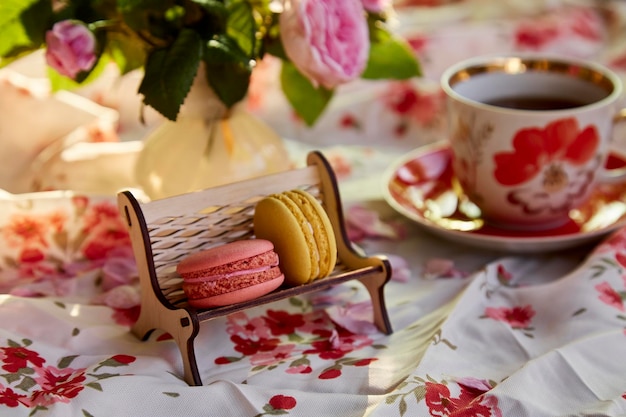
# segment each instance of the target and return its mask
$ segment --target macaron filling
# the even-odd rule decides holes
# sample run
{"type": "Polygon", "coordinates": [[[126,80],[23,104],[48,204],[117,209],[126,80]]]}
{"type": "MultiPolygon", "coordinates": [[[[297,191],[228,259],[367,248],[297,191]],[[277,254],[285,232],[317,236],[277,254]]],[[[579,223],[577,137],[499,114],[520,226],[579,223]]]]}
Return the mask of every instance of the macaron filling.
{"type": "Polygon", "coordinates": [[[223,294],[238,290],[245,287],[262,283],[279,277],[283,274],[277,266],[264,268],[261,270],[244,272],[240,274],[231,274],[230,276],[214,277],[208,277],[204,280],[197,278],[190,281],[185,280],[183,284],[183,288],[189,300],[195,300],[217,295],[223,294]]]}

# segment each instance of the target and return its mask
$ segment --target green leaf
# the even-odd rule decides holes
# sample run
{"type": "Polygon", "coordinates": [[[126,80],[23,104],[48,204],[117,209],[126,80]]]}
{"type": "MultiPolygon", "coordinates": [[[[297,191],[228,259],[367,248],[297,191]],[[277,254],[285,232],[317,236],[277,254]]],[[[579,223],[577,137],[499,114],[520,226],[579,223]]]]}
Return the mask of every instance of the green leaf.
{"type": "Polygon", "coordinates": [[[196,32],[187,29],[182,31],[170,47],[156,50],[150,54],[146,63],[144,77],[139,87],[139,93],[144,96],[143,102],[152,107],[170,120],[175,121],[182,105],[190,89],[199,66],[202,52],[202,40],[196,32]]]}
{"type": "Polygon", "coordinates": [[[252,6],[247,2],[235,2],[228,7],[229,13],[226,29],[227,35],[236,41],[241,51],[249,58],[253,58],[255,54],[256,42],[256,26],[253,14],[252,6]]]}
{"type": "Polygon", "coordinates": [[[3,0],[0,4],[0,28],[14,21],[19,19],[20,15],[39,0],[3,0]]]}
{"type": "Polygon", "coordinates": [[[0,55],[3,59],[0,60],[0,66],[4,66],[13,60],[37,49],[41,46],[44,40],[46,31],[51,25],[52,14],[51,3],[46,0],[2,0],[0,3],[0,55]]]}
{"type": "Polygon", "coordinates": [[[174,398],[176,398],[180,396],[180,394],[175,392],[163,392],[164,395],[174,398]]]}
{"type": "Polygon", "coordinates": [[[12,384],[18,381],[22,378],[22,375],[19,373],[8,373],[6,374],[2,374],[2,377],[6,379],[6,381],[10,384],[12,384]]]}
{"type": "Polygon", "coordinates": [[[33,387],[37,385],[37,383],[33,378],[29,377],[24,377],[20,383],[14,387],[24,391],[28,391],[33,387]]]}
{"type": "Polygon", "coordinates": [[[426,393],[426,387],[427,386],[423,385],[415,388],[413,392],[415,398],[417,402],[424,400],[426,393]]]}
{"type": "Polygon", "coordinates": [[[206,73],[209,84],[223,103],[227,106],[230,107],[243,99],[247,93],[248,88],[252,71],[251,59],[241,50],[235,40],[227,36],[217,36],[205,44],[204,60],[206,67],[206,73]]]}
{"type": "Polygon", "coordinates": [[[227,7],[225,6],[223,1],[213,0],[190,0],[194,3],[200,6],[210,14],[220,18],[227,19],[228,15],[227,7]]]}
{"type": "Polygon", "coordinates": [[[414,77],[421,76],[421,68],[413,52],[406,42],[400,38],[394,36],[379,26],[371,26],[369,30],[374,31],[370,36],[373,40],[370,47],[370,52],[368,62],[365,70],[361,76],[366,79],[396,79],[400,80],[414,77]]]}
{"type": "Polygon", "coordinates": [[[100,384],[96,382],[89,382],[91,383],[86,383],[85,386],[102,392],[103,390],[101,384],[100,384]]]}
{"type": "Polygon", "coordinates": [[[327,106],[333,95],[333,90],[329,90],[322,87],[315,88],[308,78],[301,74],[291,62],[283,62],[280,76],[282,88],[288,101],[296,112],[304,121],[308,126],[312,126],[317,120],[327,106]]]}
{"type": "Polygon", "coordinates": [[[79,356],[77,355],[70,355],[72,356],[67,356],[60,359],[58,365],[59,368],[62,369],[69,367],[69,366],[73,361],[75,359],[79,356]]]}
{"type": "Polygon", "coordinates": [[[9,347],[17,348],[22,346],[18,343],[10,339],[8,339],[7,343],[9,347]]]}
{"type": "Polygon", "coordinates": [[[400,400],[399,405],[399,410],[400,416],[404,416],[406,412],[408,407],[406,401],[404,397],[403,396],[400,400]]]}

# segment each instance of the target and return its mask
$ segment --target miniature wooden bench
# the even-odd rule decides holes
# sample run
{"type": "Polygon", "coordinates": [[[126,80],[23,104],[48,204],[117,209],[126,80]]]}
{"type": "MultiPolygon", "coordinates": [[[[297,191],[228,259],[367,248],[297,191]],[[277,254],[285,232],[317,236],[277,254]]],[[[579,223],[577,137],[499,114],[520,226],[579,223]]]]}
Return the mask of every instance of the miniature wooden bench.
{"type": "Polygon", "coordinates": [[[139,202],[129,190],[118,194],[119,207],[127,223],[138,268],[141,290],[141,313],[131,332],[146,341],[154,330],[159,329],[170,334],[178,345],[183,359],[184,379],[189,385],[202,385],[195,354],[194,340],[200,330],[202,322],[255,306],[324,289],[351,280],[358,280],[367,288],[373,303],[373,322],[383,333],[390,334],[392,330],[385,305],[383,290],[391,275],[391,266],[384,256],[366,256],[347,239],[338,187],[332,169],[321,153],[312,151],[307,157],[307,167],[145,203],[139,202]],[[189,306],[182,288],[182,280],[175,272],[177,263],[188,254],[238,239],[253,238],[253,214],[256,203],[265,196],[297,188],[306,190],[320,201],[328,214],[335,232],[338,250],[338,262],[333,272],[329,277],[296,287],[282,287],[260,298],[234,305],[203,310],[197,310],[189,306]]]}

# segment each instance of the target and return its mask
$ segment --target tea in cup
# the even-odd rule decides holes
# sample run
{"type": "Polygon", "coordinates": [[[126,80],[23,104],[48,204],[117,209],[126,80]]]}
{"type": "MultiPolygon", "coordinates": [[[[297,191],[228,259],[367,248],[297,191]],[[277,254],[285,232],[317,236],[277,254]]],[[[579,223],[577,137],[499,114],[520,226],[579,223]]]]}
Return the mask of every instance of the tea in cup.
{"type": "Polygon", "coordinates": [[[569,220],[568,213],[583,204],[599,181],[626,181],[626,172],[609,172],[604,168],[611,146],[613,126],[619,120],[626,120],[626,112],[618,108],[623,86],[618,76],[605,67],[588,61],[551,56],[521,56],[480,57],[467,60],[448,68],[442,76],[441,85],[447,96],[449,131],[454,173],[464,192],[480,209],[484,219],[496,227],[541,230],[560,226],[569,220]]]}

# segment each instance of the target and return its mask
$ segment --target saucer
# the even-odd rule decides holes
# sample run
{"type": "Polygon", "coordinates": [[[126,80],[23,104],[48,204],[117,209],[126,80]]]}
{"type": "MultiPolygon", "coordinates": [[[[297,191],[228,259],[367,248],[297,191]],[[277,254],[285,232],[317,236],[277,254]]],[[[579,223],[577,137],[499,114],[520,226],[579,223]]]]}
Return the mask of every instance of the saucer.
{"type": "MultiPolygon", "coordinates": [[[[463,193],[452,172],[452,155],[447,140],[424,146],[414,150],[390,166],[384,177],[384,198],[392,208],[435,234],[452,241],[486,249],[522,253],[544,252],[565,249],[593,242],[626,224],[626,183],[599,185],[590,198],[583,206],[570,212],[568,222],[559,228],[541,231],[511,230],[496,227],[485,222],[478,208],[463,193]]],[[[607,167],[618,168],[626,165],[626,156],[612,151],[607,161],[607,167]]]]}

